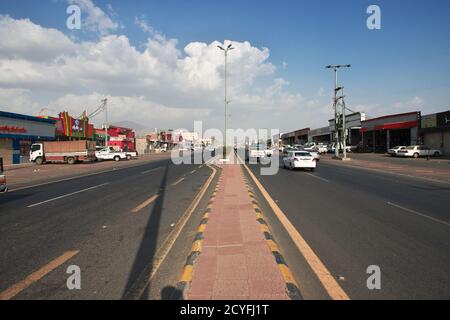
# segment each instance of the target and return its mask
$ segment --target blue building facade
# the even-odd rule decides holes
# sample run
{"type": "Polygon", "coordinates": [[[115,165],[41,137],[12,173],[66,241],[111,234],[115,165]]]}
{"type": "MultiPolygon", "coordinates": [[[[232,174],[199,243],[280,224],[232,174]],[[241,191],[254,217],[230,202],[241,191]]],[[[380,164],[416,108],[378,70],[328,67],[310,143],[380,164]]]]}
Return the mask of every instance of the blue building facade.
{"type": "Polygon", "coordinates": [[[55,120],[8,112],[0,111],[0,157],[3,158],[4,165],[13,164],[18,164],[27,160],[31,144],[39,141],[54,140],[55,138],[55,120]]]}

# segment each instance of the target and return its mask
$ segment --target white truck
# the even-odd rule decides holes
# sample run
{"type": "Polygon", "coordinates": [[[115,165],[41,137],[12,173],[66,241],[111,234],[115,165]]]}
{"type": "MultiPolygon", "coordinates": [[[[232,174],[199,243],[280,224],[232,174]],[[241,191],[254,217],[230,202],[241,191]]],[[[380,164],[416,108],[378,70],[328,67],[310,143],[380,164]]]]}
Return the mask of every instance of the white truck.
{"type": "Polygon", "coordinates": [[[79,140],[77,141],[52,141],[32,144],[30,152],[30,161],[40,165],[44,163],[57,162],[72,164],[83,161],[95,161],[95,144],[93,141],[79,140]]]}
{"type": "Polygon", "coordinates": [[[117,161],[126,160],[130,159],[126,152],[118,151],[117,151],[112,147],[106,147],[95,152],[95,157],[96,155],[97,160],[101,161],[106,160],[112,160],[117,161]]]}

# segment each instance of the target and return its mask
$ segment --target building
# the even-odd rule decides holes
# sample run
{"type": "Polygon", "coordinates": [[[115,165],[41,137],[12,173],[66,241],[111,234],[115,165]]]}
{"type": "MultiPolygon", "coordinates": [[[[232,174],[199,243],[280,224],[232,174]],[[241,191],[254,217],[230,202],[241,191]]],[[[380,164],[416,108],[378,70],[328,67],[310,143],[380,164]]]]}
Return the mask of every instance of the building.
{"type": "MultiPolygon", "coordinates": [[[[362,140],[362,135],[360,130],[361,128],[362,122],[366,120],[366,116],[364,112],[356,112],[351,114],[346,115],[346,134],[347,138],[346,141],[346,145],[358,145],[362,140]]],[[[329,119],[329,129],[331,137],[331,142],[334,142],[335,138],[334,139],[335,131],[335,119],[329,119]]],[[[342,124],[342,116],[341,114],[339,121],[342,124]]],[[[341,137],[339,140],[341,141],[341,137]]]]}
{"type": "MultiPolygon", "coordinates": [[[[136,150],[136,141],[135,132],[133,129],[122,127],[110,125],[107,130],[108,142],[108,146],[112,146],[122,150],[127,151],[136,150]]],[[[94,138],[97,142],[98,145],[105,145],[105,130],[96,128],[95,131],[94,138]]]]}
{"type": "Polygon", "coordinates": [[[31,144],[41,141],[50,140],[55,140],[55,120],[42,118],[14,113],[0,111],[0,157],[3,158],[4,165],[13,164],[18,164],[22,162],[28,161],[29,152],[30,150],[31,144]]]}
{"type": "Polygon", "coordinates": [[[363,121],[362,121],[360,130],[362,137],[362,150],[370,152],[386,152],[391,147],[404,145],[405,146],[418,144],[419,140],[420,111],[412,112],[399,114],[389,115],[363,121]]]}
{"type": "Polygon", "coordinates": [[[309,141],[308,140],[308,136],[310,129],[311,128],[306,128],[302,129],[287,133],[281,135],[282,144],[287,145],[304,144],[309,141]]]}
{"type": "Polygon", "coordinates": [[[450,156],[450,110],[443,112],[422,116],[421,119],[420,138],[420,142],[426,146],[434,149],[438,149],[443,151],[444,155],[450,156]]]}
{"type": "Polygon", "coordinates": [[[308,142],[312,142],[328,144],[332,141],[331,131],[329,126],[325,127],[319,128],[312,130],[310,130],[308,136],[308,142]]]}

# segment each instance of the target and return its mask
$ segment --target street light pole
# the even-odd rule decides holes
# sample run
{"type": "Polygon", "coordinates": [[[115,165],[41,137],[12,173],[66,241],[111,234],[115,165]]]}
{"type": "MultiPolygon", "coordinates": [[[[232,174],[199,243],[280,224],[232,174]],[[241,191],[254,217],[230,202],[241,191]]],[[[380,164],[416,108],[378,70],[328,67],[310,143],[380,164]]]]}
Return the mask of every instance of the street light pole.
{"type": "Polygon", "coordinates": [[[224,141],[223,156],[223,160],[226,160],[226,156],[227,138],[227,106],[229,102],[227,96],[227,89],[228,91],[227,84],[227,61],[228,53],[229,51],[234,49],[234,46],[233,48],[231,43],[225,48],[219,45],[218,48],[224,51],[225,63],[224,67],[225,71],[225,76],[224,74],[225,82],[224,102],[225,106],[224,123],[224,141]]]}
{"type": "MultiPolygon", "coordinates": [[[[328,69],[333,69],[335,73],[335,79],[334,100],[334,104],[333,102],[335,117],[335,157],[339,159],[339,133],[338,128],[339,118],[340,116],[337,107],[338,102],[337,93],[341,88],[338,88],[338,70],[341,68],[349,68],[352,66],[349,64],[347,65],[329,65],[325,67],[328,69]]],[[[345,140],[345,131],[343,134],[345,140]]],[[[345,154],[345,149],[344,151],[344,156],[345,154]]],[[[344,127],[345,129],[345,125],[344,123],[344,127]]],[[[345,121],[345,119],[342,120],[345,121]]]]}

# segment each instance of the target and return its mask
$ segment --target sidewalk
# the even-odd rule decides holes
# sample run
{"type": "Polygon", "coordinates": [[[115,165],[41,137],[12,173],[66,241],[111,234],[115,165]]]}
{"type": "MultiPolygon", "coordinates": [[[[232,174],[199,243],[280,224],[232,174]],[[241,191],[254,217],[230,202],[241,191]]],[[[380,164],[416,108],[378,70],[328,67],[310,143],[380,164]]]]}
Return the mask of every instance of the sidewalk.
{"type": "Polygon", "coordinates": [[[300,298],[300,294],[293,278],[279,251],[261,214],[247,187],[243,174],[242,166],[235,164],[222,165],[222,173],[217,186],[198,231],[192,250],[181,278],[182,288],[186,285],[185,298],[192,300],[221,300],[225,299],[252,300],[286,300],[292,298],[300,298]]]}

